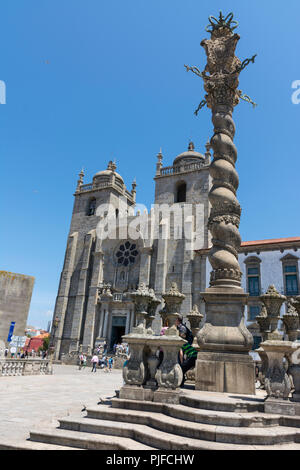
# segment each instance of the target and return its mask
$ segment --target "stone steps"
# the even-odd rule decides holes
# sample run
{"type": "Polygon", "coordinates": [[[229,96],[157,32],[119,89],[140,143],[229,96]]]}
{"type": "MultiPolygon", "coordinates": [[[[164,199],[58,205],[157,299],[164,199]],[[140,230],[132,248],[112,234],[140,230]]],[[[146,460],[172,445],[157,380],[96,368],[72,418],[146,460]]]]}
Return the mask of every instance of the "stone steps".
{"type": "Polygon", "coordinates": [[[52,430],[35,430],[30,433],[31,441],[43,443],[47,445],[94,450],[240,450],[300,450],[300,417],[263,414],[264,399],[254,396],[244,396],[186,391],[181,395],[180,404],[162,403],[114,398],[109,403],[87,408],[85,418],[78,415],[59,419],[60,427],[52,430]]]}
{"type": "Polygon", "coordinates": [[[60,450],[80,450],[79,448],[59,445],[52,444],[48,444],[44,442],[25,441],[18,442],[16,443],[6,442],[2,440],[0,444],[0,450],[28,450],[30,451],[35,450],[39,451],[44,450],[55,450],[53,451],[60,450]]]}
{"type": "Polygon", "coordinates": [[[253,397],[245,396],[241,397],[234,395],[232,396],[227,394],[225,397],[220,394],[208,393],[202,392],[197,394],[197,392],[188,392],[186,389],[180,398],[180,404],[189,407],[205,410],[229,412],[247,413],[264,412],[264,398],[253,397]]]}
{"type": "MultiPolygon", "coordinates": [[[[171,450],[264,450],[286,449],[289,448],[300,450],[300,445],[290,440],[286,441],[286,433],[276,433],[278,443],[274,445],[274,434],[272,434],[272,444],[267,445],[266,440],[266,436],[259,429],[255,439],[256,445],[248,443],[246,439],[243,445],[239,443],[239,432],[235,429],[233,434],[222,434],[222,432],[216,432],[214,441],[183,436],[179,436],[173,433],[165,432],[146,425],[124,422],[86,418],[66,418],[60,421],[60,430],[64,432],[72,432],[76,434],[90,433],[92,441],[96,435],[101,442],[106,438],[113,436],[118,437],[117,442],[122,438],[128,438],[131,442],[135,441],[156,449],[171,450]],[[234,442],[225,442],[229,439],[234,442]],[[99,434],[103,434],[102,438],[99,434]]],[[[135,450],[131,446],[129,450],[135,450]]]]}
{"type": "MultiPolygon", "coordinates": [[[[143,425],[149,430],[153,429],[170,435],[181,436],[188,438],[207,441],[227,443],[243,445],[274,445],[286,443],[300,442],[300,430],[293,428],[280,426],[266,427],[243,427],[239,428],[227,426],[218,426],[210,424],[203,424],[195,422],[186,421],[168,416],[161,413],[113,408],[106,406],[100,406],[100,407],[87,410],[87,418],[83,418],[83,422],[80,422],[80,429],[89,432],[102,433],[101,429],[105,424],[105,420],[119,424],[121,433],[125,424],[143,425]],[[94,429],[90,432],[88,429],[94,429]]],[[[67,426],[72,426],[72,420],[59,420],[61,427],[71,429],[67,426]]],[[[118,427],[114,426],[114,431],[119,432],[118,427]]],[[[149,444],[146,440],[141,442],[149,444]]],[[[125,436],[132,437],[131,435],[125,436]]]]}
{"type": "MultiPolygon", "coordinates": [[[[284,425],[285,426],[289,426],[289,424],[281,424],[281,417],[276,415],[268,415],[260,412],[252,413],[246,413],[228,412],[194,408],[188,406],[168,404],[145,401],[140,401],[120,399],[111,399],[112,408],[141,411],[145,411],[155,413],[161,413],[167,416],[187,421],[203,424],[209,424],[219,426],[242,427],[264,427],[284,425]]],[[[297,421],[300,428],[300,416],[297,421]]],[[[296,426],[297,420],[295,420],[292,426],[296,426]]]]}
{"type": "MultiPolygon", "coordinates": [[[[132,438],[110,435],[108,431],[107,435],[100,435],[97,433],[74,431],[75,430],[57,428],[57,429],[48,430],[50,429],[43,430],[43,429],[30,432],[30,442],[33,444],[47,445],[59,449],[66,449],[70,450],[74,448],[84,450],[152,450],[153,448],[131,439],[132,438]]],[[[75,428],[79,426],[69,426],[75,428]]]]}

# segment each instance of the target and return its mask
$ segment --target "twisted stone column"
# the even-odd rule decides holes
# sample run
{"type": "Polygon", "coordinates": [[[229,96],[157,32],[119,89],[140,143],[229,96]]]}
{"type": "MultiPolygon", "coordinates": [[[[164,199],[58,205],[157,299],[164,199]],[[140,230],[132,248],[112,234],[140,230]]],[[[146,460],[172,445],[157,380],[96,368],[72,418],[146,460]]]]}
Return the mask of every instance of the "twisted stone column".
{"type": "Polygon", "coordinates": [[[234,54],[240,36],[232,32],[236,27],[236,23],[233,19],[233,13],[224,18],[221,12],[219,19],[210,17],[210,25],[207,29],[211,34],[211,38],[201,41],[207,56],[207,64],[203,73],[197,67],[186,67],[204,80],[205,98],[200,104],[197,111],[206,104],[212,111],[212,118],[214,133],[210,143],[215,156],[210,166],[210,175],[212,179],[212,185],[209,195],[211,209],[208,226],[212,236],[212,247],[209,254],[209,259],[212,269],[209,288],[202,294],[206,304],[206,323],[198,334],[198,342],[200,350],[196,366],[196,389],[214,391],[255,394],[254,364],[249,354],[253,341],[252,336],[245,326],[243,312],[247,297],[241,286],[241,272],[238,260],[238,253],[241,242],[239,230],[241,208],[236,196],[239,180],[235,166],[237,158],[237,150],[233,142],[235,134],[235,125],[232,117],[233,109],[239,102],[242,93],[238,89],[240,72],[253,58],[242,63],[234,54]]]}

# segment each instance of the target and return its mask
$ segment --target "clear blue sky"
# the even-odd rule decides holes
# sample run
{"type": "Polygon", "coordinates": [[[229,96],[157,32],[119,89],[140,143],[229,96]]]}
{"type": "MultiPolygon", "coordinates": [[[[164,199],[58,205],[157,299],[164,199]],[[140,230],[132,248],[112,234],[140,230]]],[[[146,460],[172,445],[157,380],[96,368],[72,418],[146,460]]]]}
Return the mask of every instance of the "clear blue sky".
{"type": "Polygon", "coordinates": [[[0,105],[1,202],[2,229],[0,233],[1,269],[35,276],[36,280],[28,322],[37,326],[45,327],[53,311],[69,227],[78,172],[83,165],[86,170],[85,182],[89,182],[95,172],[105,168],[108,160],[114,158],[127,185],[136,177],[138,202],[150,205],[154,195],[154,173],[157,153],[162,146],[165,165],[171,164],[175,156],[186,148],[190,136],[194,141],[197,149],[203,151],[206,140],[212,133],[210,111],[204,108],[197,118],[192,114],[204,95],[201,80],[184,70],[184,64],[197,65],[203,70],[205,63],[205,54],[199,43],[208,35],[205,31],[208,15],[233,11],[240,25],[237,31],[241,36],[237,54],[242,59],[258,54],[255,65],[250,65],[241,75],[240,88],[258,103],[257,109],[242,101],[234,115],[237,126],[236,144],[239,152],[238,169],[240,177],[239,199],[243,208],[241,230],[243,240],[298,236],[300,232],[299,203],[299,151],[300,107],[291,103],[292,82],[300,78],[299,52],[300,48],[300,27],[299,2],[294,0],[284,3],[276,1],[155,0],[16,0],[2,2],[0,36],[0,77],[7,85],[7,105],[0,105]]]}

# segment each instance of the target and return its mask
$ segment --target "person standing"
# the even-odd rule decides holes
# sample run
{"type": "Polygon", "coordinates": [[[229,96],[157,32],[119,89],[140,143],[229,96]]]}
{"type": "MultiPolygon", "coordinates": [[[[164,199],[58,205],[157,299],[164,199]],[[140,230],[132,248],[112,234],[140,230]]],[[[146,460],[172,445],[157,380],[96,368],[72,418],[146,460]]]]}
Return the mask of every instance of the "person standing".
{"type": "Polygon", "coordinates": [[[112,357],[110,357],[108,362],[109,368],[109,372],[111,372],[113,367],[113,362],[114,362],[112,357]]]}
{"type": "Polygon", "coordinates": [[[184,344],[179,352],[179,363],[181,367],[183,374],[183,378],[180,387],[183,388],[185,380],[185,375],[190,369],[194,368],[197,358],[197,351],[192,345],[193,341],[193,337],[192,333],[187,326],[183,324],[183,317],[180,315],[176,320],[176,325],[179,332],[179,336],[188,342],[184,344]]]}
{"type": "Polygon", "coordinates": [[[84,368],[86,367],[87,363],[87,358],[84,354],[83,356],[83,364],[82,364],[84,368]]]}
{"type": "Polygon", "coordinates": [[[95,354],[94,354],[91,360],[92,365],[92,369],[91,372],[96,372],[98,361],[99,363],[99,359],[97,355],[95,354]]]}
{"type": "Polygon", "coordinates": [[[83,365],[83,354],[81,353],[79,357],[79,369],[80,371],[83,365]]]}
{"type": "Polygon", "coordinates": [[[185,380],[185,374],[191,369],[195,367],[195,365],[197,358],[197,350],[192,346],[188,343],[185,343],[182,347],[179,353],[180,360],[180,364],[183,374],[183,378],[180,387],[183,388],[185,380]]]}

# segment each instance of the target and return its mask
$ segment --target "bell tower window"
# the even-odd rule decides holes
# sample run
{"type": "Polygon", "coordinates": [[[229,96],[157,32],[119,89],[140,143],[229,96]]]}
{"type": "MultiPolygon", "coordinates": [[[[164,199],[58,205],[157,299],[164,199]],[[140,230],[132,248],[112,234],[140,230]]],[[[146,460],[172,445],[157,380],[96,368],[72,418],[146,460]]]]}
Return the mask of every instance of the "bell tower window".
{"type": "Polygon", "coordinates": [[[95,215],[96,209],[96,200],[97,199],[93,198],[89,200],[87,214],[89,216],[95,215]]]}
{"type": "Polygon", "coordinates": [[[184,181],[177,186],[176,197],[176,203],[181,203],[186,202],[186,184],[184,181]]]}

